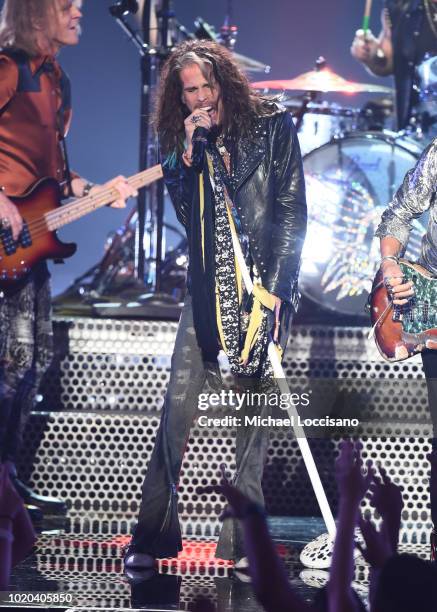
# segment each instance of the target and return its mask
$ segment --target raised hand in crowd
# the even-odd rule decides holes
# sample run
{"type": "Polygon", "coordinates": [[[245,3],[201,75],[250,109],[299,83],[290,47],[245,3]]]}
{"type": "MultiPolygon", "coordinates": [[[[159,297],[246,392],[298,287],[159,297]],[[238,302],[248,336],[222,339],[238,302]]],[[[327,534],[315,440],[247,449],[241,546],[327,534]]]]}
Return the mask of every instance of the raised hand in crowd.
{"type": "Polygon", "coordinates": [[[385,563],[393,554],[393,552],[389,538],[385,528],[384,523],[382,523],[379,531],[369,518],[360,517],[359,522],[359,526],[365,543],[365,547],[356,541],[356,545],[371,568],[377,570],[381,569],[385,563]]]}
{"type": "Polygon", "coordinates": [[[393,555],[397,550],[403,504],[402,489],[391,481],[385,469],[380,466],[379,468],[380,481],[375,477],[370,487],[370,503],[376,510],[383,520],[383,527],[388,539],[393,555]]]}
{"type": "Polygon", "coordinates": [[[361,457],[361,443],[355,443],[350,440],[343,440],[340,444],[339,451],[339,455],[335,465],[335,472],[338,490],[340,498],[340,506],[343,504],[348,504],[357,508],[368,490],[373,478],[374,471],[370,462],[367,462],[367,469],[363,469],[363,463],[361,457]]]}
{"type": "Polygon", "coordinates": [[[360,450],[360,445],[349,440],[344,440],[340,445],[340,452],[335,466],[335,470],[339,496],[339,510],[337,532],[334,547],[329,580],[327,588],[329,610],[333,612],[354,612],[359,609],[359,605],[351,587],[354,571],[354,531],[360,516],[359,506],[369,487],[373,477],[373,471],[370,465],[364,471],[360,450]]]}
{"type": "Polygon", "coordinates": [[[294,592],[288,578],[286,570],[278,554],[269,532],[265,513],[261,507],[228,482],[223,472],[223,479],[221,485],[213,487],[206,487],[201,490],[205,492],[214,492],[222,494],[227,500],[229,505],[221,515],[221,520],[225,520],[230,517],[240,519],[243,525],[244,545],[249,564],[249,573],[252,579],[253,589],[256,597],[267,612],[307,612],[312,608],[294,592]]]}

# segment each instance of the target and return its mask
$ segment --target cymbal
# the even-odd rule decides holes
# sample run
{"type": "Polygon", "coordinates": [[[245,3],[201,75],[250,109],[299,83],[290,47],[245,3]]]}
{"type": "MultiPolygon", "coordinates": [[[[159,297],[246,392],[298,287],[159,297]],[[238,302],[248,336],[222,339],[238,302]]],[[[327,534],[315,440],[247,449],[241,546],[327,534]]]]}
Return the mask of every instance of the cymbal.
{"type": "Polygon", "coordinates": [[[289,80],[282,80],[260,81],[252,83],[253,87],[259,89],[284,90],[297,90],[311,92],[335,92],[352,94],[359,93],[382,93],[389,94],[394,93],[392,89],[388,87],[374,84],[359,83],[347,80],[328,68],[321,68],[323,69],[309,71],[289,80]]]}

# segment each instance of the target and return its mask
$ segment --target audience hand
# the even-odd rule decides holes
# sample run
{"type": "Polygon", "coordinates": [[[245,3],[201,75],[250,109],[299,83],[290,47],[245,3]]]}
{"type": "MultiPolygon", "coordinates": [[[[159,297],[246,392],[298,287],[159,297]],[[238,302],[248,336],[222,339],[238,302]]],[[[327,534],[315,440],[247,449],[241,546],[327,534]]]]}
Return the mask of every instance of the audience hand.
{"type": "Polygon", "coordinates": [[[375,569],[380,569],[384,564],[393,554],[388,535],[383,524],[381,527],[381,531],[378,531],[375,526],[370,520],[360,517],[359,522],[359,526],[365,542],[366,548],[364,549],[360,543],[356,543],[357,548],[359,549],[364,558],[371,567],[375,569]]]}
{"type": "Polygon", "coordinates": [[[400,514],[403,506],[402,489],[391,481],[386,471],[383,467],[379,466],[378,468],[381,481],[375,478],[370,486],[370,503],[382,517],[400,514]]]}
{"type": "Polygon", "coordinates": [[[354,443],[350,440],[344,440],[340,445],[340,453],[335,465],[336,479],[341,500],[350,502],[358,506],[368,489],[374,474],[370,461],[367,465],[367,471],[363,472],[363,466],[360,451],[360,443],[354,443]]]}
{"type": "MultiPolygon", "coordinates": [[[[223,495],[228,502],[228,505],[219,517],[222,521],[229,518],[243,519],[252,514],[254,514],[253,509],[257,508],[257,504],[251,500],[243,493],[229,482],[225,472],[224,465],[221,465],[222,480],[220,485],[213,485],[197,488],[197,492],[200,494],[217,493],[223,495]]],[[[263,514],[262,508],[259,508],[260,512],[257,514],[263,514]]]]}

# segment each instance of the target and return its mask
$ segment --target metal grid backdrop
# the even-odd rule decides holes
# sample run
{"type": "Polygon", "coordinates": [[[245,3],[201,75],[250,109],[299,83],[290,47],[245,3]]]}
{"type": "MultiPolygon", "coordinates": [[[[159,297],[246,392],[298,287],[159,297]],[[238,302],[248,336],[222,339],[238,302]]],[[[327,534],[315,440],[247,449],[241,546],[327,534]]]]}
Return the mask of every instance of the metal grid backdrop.
{"type": "MultiPolygon", "coordinates": [[[[40,410],[84,410],[155,411],[161,408],[162,400],[169,377],[170,362],[177,326],[175,322],[157,321],[106,320],[86,318],[55,319],[56,356],[51,369],[43,382],[40,410]]],[[[411,379],[423,377],[420,358],[416,357],[398,364],[390,364],[382,360],[373,342],[367,339],[368,330],[359,328],[341,328],[300,326],[292,329],[291,337],[284,361],[284,369],[286,377],[297,377],[329,378],[338,377],[360,379],[411,379]]],[[[389,409],[388,416],[397,415],[402,403],[408,413],[426,411],[426,404],[418,401],[416,406],[405,405],[398,397],[392,396],[392,408],[384,399],[379,407],[389,409]]]]}
{"type": "MultiPolygon", "coordinates": [[[[61,495],[67,500],[73,515],[105,513],[116,518],[134,519],[138,509],[142,481],[152,448],[169,371],[170,359],[176,328],[176,323],[72,319],[56,321],[56,360],[42,388],[41,411],[32,415],[26,434],[21,471],[39,493],[61,495]]],[[[430,427],[422,422],[426,412],[426,390],[423,383],[418,392],[402,395],[382,390],[373,400],[375,409],[383,421],[369,424],[363,439],[364,455],[382,463],[394,479],[404,485],[404,540],[426,541],[430,524],[428,502],[428,462],[430,427]],[[396,421],[407,415],[408,423],[396,425],[396,421]]],[[[286,376],[355,380],[355,390],[359,394],[369,389],[369,381],[404,380],[406,384],[423,377],[419,360],[415,358],[399,364],[388,364],[382,360],[371,342],[367,340],[367,330],[356,328],[346,329],[295,327],[284,361],[286,376]]],[[[211,536],[218,531],[218,516],[223,506],[222,500],[214,495],[199,497],[196,493],[196,486],[217,482],[220,462],[233,467],[234,432],[226,427],[213,431],[194,425],[185,455],[179,491],[179,501],[185,534],[211,536]]],[[[283,428],[272,429],[268,461],[264,478],[267,507],[272,515],[318,515],[318,508],[295,440],[291,432],[283,428]]],[[[336,489],[333,477],[333,466],[339,441],[318,439],[310,441],[334,512],[336,508],[336,489]]]]}

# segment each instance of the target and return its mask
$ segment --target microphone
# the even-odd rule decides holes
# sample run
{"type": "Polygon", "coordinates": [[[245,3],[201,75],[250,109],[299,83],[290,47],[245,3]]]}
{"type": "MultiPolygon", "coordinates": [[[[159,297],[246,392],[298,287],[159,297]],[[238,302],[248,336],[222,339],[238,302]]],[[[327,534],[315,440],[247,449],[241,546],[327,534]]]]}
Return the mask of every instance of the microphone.
{"type": "Polygon", "coordinates": [[[115,4],[110,6],[109,9],[110,14],[115,17],[121,17],[130,13],[134,14],[137,13],[139,7],[137,0],[121,0],[115,4]]]}
{"type": "Polygon", "coordinates": [[[208,140],[209,129],[199,126],[194,129],[192,140],[192,167],[200,174],[203,170],[205,154],[207,144],[208,140]]]}

